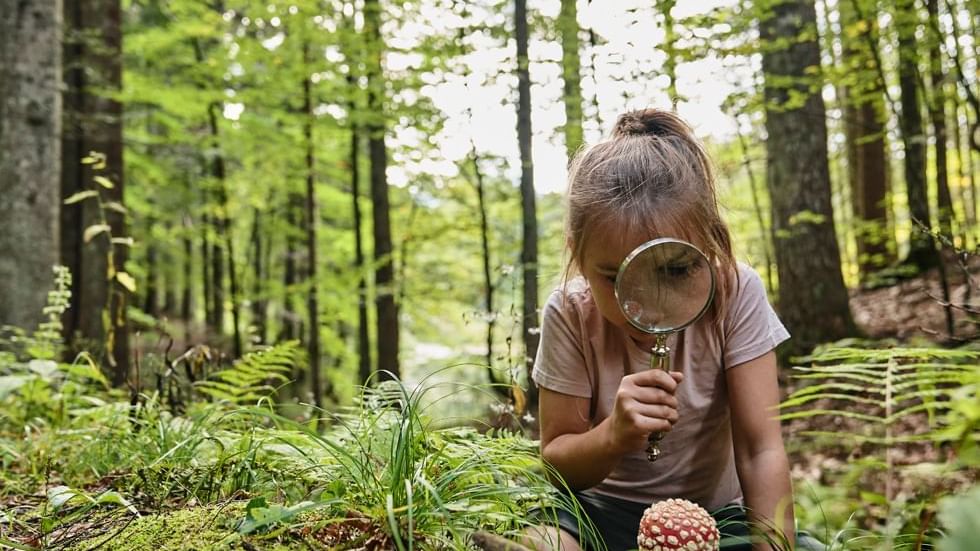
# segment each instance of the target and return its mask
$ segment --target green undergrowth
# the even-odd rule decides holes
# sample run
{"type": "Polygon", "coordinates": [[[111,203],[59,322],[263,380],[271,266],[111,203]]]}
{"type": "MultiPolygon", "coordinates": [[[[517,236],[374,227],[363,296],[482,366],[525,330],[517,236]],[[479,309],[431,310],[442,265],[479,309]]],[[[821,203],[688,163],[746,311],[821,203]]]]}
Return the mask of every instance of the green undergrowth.
{"type": "Polygon", "coordinates": [[[182,551],[190,549],[210,550],[227,549],[284,549],[278,542],[268,546],[258,541],[247,541],[234,529],[244,508],[243,502],[229,504],[191,507],[127,520],[121,529],[116,529],[106,533],[87,537],[65,548],[72,551],[84,551],[96,548],[107,551],[182,551]]]}

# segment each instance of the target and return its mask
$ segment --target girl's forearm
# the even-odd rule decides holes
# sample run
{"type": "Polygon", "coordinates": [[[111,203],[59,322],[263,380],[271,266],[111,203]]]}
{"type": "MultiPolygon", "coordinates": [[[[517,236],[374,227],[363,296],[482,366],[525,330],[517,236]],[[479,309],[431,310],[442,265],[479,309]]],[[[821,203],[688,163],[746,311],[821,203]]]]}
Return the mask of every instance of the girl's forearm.
{"type": "Polygon", "coordinates": [[[568,486],[575,491],[592,487],[603,481],[620,461],[623,452],[612,445],[608,434],[607,419],[587,432],[578,434],[565,434],[551,440],[542,450],[542,458],[557,471],[568,486]]]}
{"type": "MultiPolygon", "coordinates": [[[[782,449],[766,450],[743,461],[737,466],[749,517],[757,528],[774,536],[773,541],[781,543],[783,534],[791,550],[795,542],[795,521],[792,494],[787,457],[782,449]]],[[[768,551],[779,548],[760,543],[754,546],[755,551],[768,551]]]]}

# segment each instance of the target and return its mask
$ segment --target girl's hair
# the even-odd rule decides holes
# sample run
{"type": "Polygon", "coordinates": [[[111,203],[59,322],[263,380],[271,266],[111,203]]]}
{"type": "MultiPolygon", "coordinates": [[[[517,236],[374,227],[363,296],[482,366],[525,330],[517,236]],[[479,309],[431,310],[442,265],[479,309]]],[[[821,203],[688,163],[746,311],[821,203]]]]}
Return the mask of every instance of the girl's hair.
{"type": "Polygon", "coordinates": [[[714,267],[717,279],[716,294],[710,315],[718,321],[737,274],[729,230],[720,216],[711,162],[703,146],[686,123],[672,112],[656,109],[644,109],[623,114],[619,117],[610,137],[579,152],[570,164],[567,203],[566,237],[571,249],[565,273],[566,281],[582,264],[585,247],[591,236],[601,232],[654,237],[675,237],[692,243],[703,251],[714,267]]]}

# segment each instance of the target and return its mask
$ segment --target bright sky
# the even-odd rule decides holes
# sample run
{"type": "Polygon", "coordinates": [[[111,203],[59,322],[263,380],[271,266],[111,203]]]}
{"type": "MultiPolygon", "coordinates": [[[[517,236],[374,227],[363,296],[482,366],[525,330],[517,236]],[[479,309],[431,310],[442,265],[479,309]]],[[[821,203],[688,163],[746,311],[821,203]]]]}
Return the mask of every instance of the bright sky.
{"type": "MultiPolygon", "coordinates": [[[[459,76],[447,82],[428,86],[421,91],[448,115],[445,129],[437,138],[439,157],[414,161],[398,158],[388,172],[393,185],[408,185],[413,173],[423,172],[451,177],[456,171],[453,162],[467,156],[472,138],[480,154],[507,158],[507,178],[515,182],[520,178],[516,131],[516,78],[506,67],[512,63],[513,42],[503,49],[490,37],[471,35],[468,39],[474,52],[468,56],[469,80],[459,76]],[[506,74],[488,82],[487,75],[506,74]],[[466,111],[472,108],[472,122],[466,111]]],[[[582,85],[586,111],[586,142],[595,141],[609,129],[617,114],[629,109],[648,107],[670,107],[666,94],[667,78],[659,74],[665,56],[657,48],[664,36],[657,14],[650,9],[651,1],[579,2],[578,22],[584,30],[591,26],[604,42],[596,53],[598,89],[588,68],[590,59],[583,58],[582,85]],[[603,128],[597,129],[592,101],[597,92],[603,128]]],[[[530,43],[534,181],[538,193],[564,191],[567,172],[562,127],[565,121],[560,73],[561,50],[559,44],[537,40],[530,43]]],[[[688,100],[677,104],[678,113],[690,122],[700,136],[730,136],[735,128],[731,117],[721,111],[720,105],[733,89],[740,75],[715,57],[679,65],[677,89],[688,100]]],[[[673,13],[675,19],[722,5],[730,5],[735,0],[700,0],[696,2],[679,2],[673,13]]],[[[530,1],[530,8],[548,16],[558,16],[560,0],[530,1]]],[[[396,134],[395,141],[406,145],[419,138],[412,132],[396,134]]],[[[390,67],[410,62],[391,55],[387,61],[390,67]]]]}

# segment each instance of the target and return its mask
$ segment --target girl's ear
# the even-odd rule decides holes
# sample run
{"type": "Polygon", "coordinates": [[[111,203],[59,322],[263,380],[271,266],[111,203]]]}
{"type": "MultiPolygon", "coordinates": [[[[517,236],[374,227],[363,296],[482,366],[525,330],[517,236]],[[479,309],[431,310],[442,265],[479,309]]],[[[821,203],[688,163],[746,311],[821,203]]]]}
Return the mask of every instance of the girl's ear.
{"type": "Polygon", "coordinates": [[[566,236],[565,240],[565,244],[566,248],[570,251],[574,251],[575,250],[574,245],[574,243],[571,237],[572,236],[566,236]]]}

